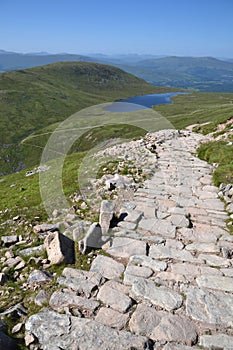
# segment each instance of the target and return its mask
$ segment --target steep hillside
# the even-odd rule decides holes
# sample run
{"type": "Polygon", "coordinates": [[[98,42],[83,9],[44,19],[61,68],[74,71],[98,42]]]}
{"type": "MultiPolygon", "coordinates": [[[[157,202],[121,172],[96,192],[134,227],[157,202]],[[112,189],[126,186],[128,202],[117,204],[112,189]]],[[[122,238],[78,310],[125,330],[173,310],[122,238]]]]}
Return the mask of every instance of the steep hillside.
{"type": "Polygon", "coordinates": [[[23,166],[24,160],[20,155],[20,151],[16,146],[21,140],[37,130],[63,120],[72,114],[86,107],[93,105],[139,94],[152,93],[163,91],[159,88],[154,87],[142,80],[111,66],[82,62],[67,62],[65,63],[58,63],[40,67],[24,70],[12,71],[0,74],[0,107],[1,113],[0,126],[1,132],[0,151],[0,174],[8,173],[16,170],[23,166]]]}

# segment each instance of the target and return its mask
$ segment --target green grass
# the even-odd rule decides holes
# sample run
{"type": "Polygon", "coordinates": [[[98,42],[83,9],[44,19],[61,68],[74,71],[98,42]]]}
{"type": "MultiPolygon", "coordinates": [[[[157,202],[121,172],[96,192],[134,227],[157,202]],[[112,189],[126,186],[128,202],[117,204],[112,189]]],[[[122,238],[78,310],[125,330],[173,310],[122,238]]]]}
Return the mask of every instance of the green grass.
{"type": "Polygon", "coordinates": [[[195,92],[185,95],[179,95],[172,98],[174,103],[169,105],[163,105],[155,106],[154,110],[159,112],[171,122],[176,129],[181,129],[189,125],[196,124],[200,124],[208,122],[213,122],[214,126],[210,126],[202,127],[204,131],[206,127],[205,133],[211,132],[218,122],[223,122],[227,119],[233,116],[233,93],[216,93],[195,92]]]}
{"type": "Polygon", "coordinates": [[[233,146],[228,144],[228,142],[222,141],[217,141],[213,142],[209,142],[201,145],[197,151],[199,157],[204,160],[212,164],[217,162],[218,166],[217,169],[214,171],[213,178],[215,185],[218,186],[222,183],[233,183],[233,146]]]}

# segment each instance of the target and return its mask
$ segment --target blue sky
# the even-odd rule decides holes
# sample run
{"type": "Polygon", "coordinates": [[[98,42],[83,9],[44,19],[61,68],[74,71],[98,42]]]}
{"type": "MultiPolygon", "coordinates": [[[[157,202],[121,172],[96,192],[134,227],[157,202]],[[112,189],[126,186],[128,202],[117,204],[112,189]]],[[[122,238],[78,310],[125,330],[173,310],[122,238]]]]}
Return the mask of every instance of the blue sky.
{"type": "Polygon", "coordinates": [[[2,0],[0,6],[0,49],[24,52],[45,51],[54,53],[63,52],[86,54],[90,53],[125,54],[129,53],[198,56],[233,57],[233,0],[100,0],[42,0],[38,1],[28,0],[2,0]]]}

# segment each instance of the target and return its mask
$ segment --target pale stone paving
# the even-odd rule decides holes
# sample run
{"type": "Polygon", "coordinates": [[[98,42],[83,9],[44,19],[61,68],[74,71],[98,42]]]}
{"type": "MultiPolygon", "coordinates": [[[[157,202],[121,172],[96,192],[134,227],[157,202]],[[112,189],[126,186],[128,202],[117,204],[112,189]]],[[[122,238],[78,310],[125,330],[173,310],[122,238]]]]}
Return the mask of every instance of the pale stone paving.
{"type": "MultiPolygon", "coordinates": [[[[26,332],[38,338],[43,349],[77,349],[82,350],[109,349],[120,349],[197,350],[201,346],[205,349],[233,349],[233,239],[226,227],[225,221],[228,217],[224,209],[224,203],[217,197],[218,189],[213,185],[211,174],[214,167],[195,157],[194,153],[203,136],[186,131],[164,131],[150,135],[149,141],[157,146],[154,156],[154,175],[144,183],[144,187],[137,190],[130,204],[123,205],[120,214],[125,213],[125,218],[110,233],[111,240],[102,246],[110,256],[97,256],[93,262],[89,273],[67,268],[58,280],[60,285],[69,288],[54,292],[50,300],[50,307],[56,311],[66,311],[66,316],[46,310],[32,316],[26,323],[26,332]],[[75,317],[75,311],[80,310],[83,318],[75,317]],[[60,325],[53,331],[57,317],[60,325]]],[[[106,215],[101,211],[101,220],[104,220],[104,229],[106,234],[106,215]]]]}

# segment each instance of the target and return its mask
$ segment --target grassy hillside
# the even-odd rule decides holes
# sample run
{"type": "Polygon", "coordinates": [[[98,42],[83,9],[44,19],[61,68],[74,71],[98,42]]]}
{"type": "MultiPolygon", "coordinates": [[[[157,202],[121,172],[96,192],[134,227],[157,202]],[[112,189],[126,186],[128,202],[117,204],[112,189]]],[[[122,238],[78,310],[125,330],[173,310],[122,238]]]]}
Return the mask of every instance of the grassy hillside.
{"type": "Polygon", "coordinates": [[[199,123],[199,124],[207,122],[219,122],[222,120],[224,121],[232,116],[233,116],[233,93],[214,93],[195,92],[183,95],[179,95],[172,98],[174,104],[154,106],[154,110],[159,112],[171,122],[175,128],[181,129],[189,125],[199,123]]]}
{"type": "Polygon", "coordinates": [[[24,162],[25,153],[22,155],[18,146],[21,140],[38,130],[63,120],[72,114],[86,107],[93,105],[139,94],[154,93],[164,91],[164,89],[153,87],[144,81],[129,74],[119,69],[110,66],[84,62],[68,62],[64,63],[58,63],[36,68],[8,72],[0,74],[0,109],[1,113],[0,124],[1,133],[0,148],[0,174],[8,173],[19,169],[23,166],[24,162]]]}
{"type": "Polygon", "coordinates": [[[233,63],[216,59],[211,57],[167,57],[158,59],[146,60],[137,63],[133,65],[127,65],[120,66],[125,70],[153,84],[161,86],[179,87],[180,88],[193,89],[198,91],[213,92],[233,92],[233,84],[232,80],[233,74],[233,63]]]}

